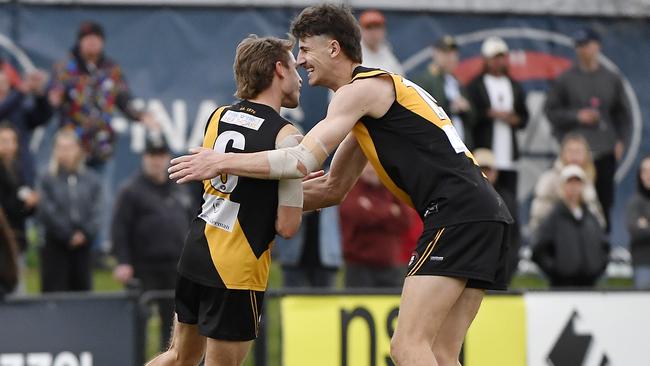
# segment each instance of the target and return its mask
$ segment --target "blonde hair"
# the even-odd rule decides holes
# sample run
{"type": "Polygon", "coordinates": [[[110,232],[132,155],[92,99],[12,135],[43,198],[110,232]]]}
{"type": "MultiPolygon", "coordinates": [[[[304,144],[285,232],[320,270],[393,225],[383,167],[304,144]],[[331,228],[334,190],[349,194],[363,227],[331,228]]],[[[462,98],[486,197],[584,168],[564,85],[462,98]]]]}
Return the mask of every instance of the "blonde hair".
{"type": "Polygon", "coordinates": [[[74,171],[79,173],[85,169],[85,155],[81,147],[81,144],[78,136],[73,130],[69,129],[61,129],[55,134],[51,157],[49,162],[48,169],[49,174],[54,175],[58,175],[60,168],[58,157],[56,153],[57,146],[59,141],[65,139],[69,139],[75,142],[75,143],[79,148],[79,153],[77,159],[76,165],[74,171]]]}
{"type": "Polygon", "coordinates": [[[273,37],[262,37],[252,34],[241,41],[237,47],[233,68],[237,89],[235,96],[242,99],[252,99],[270,86],[273,80],[276,61],[279,62],[288,67],[290,60],[288,53],[292,50],[295,42],[291,39],[287,40],[273,37]]]}

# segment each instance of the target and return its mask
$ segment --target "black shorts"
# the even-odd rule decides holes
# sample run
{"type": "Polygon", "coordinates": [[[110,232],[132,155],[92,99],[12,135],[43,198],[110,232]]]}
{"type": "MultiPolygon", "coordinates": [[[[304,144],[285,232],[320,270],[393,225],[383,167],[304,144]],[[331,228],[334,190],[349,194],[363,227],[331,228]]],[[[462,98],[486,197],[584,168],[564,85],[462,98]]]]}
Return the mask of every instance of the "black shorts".
{"type": "Polygon", "coordinates": [[[509,245],[508,224],[501,222],[485,221],[460,224],[443,228],[431,229],[425,229],[418,242],[416,249],[413,253],[408,267],[407,276],[418,275],[434,275],[467,279],[467,287],[490,290],[507,290],[507,254],[509,245]]]}
{"type": "Polygon", "coordinates": [[[235,290],[201,285],[179,274],[176,287],[175,302],[176,311],[179,322],[189,324],[197,324],[201,335],[218,340],[239,341],[247,341],[254,340],[258,334],[264,295],[264,292],[249,290],[235,290]]]}

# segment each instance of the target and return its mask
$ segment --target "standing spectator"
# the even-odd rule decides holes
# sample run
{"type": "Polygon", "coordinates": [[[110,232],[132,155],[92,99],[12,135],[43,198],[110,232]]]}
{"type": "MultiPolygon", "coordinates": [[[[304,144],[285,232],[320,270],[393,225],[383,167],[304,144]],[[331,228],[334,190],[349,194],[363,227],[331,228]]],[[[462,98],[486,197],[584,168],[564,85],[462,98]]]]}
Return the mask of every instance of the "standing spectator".
{"type": "Polygon", "coordinates": [[[7,220],[2,207],[0,207],[0,301],[2,301],[5,296],[13,291],[17,284],[18,280],[17,247],[14,238],[13,232],[7,220]]]}
{"type": "Polygon", "coordinates": [[[43,292],[64,291],[86,291],[92,288],[90,253],[90,245],[98,232],[102,202],[101,185],[98,177],[84,166],[84,155],[78,137],[73,131],[61,130],[55,136],[54,146],[49,168],[41,183],[41,201],[38,212],[40,220],[44,227],[45,243],[41,251],[41,280],[43,292]]]}
{"type": "Polygon", "coordinates": [[[464,141],[466,146],[471,149],[473,146],[471,133],[474,121],[474,117],[472,107],[468,100],[467,93],[465,89],[453,74],[459,63],[459,58],[458,45],[453,37],[449,35],[446,35],[437,40],[433,47],[433,62],[429,64],[426,70],[418,77],[414,81],[433,96],[438,103],[446,112],[450,113],[451,121],[457,131],[460,138],[464,141]]]}
{"type": "Polygon", "coordinates": [[[404,74],[402,66],[392,51],[390,45],[386,39],[386,23],[385,18],[382,13],[376,10],[368,10],[361,13],[359,19],[359,23],[361,27],[361,42],[363,65],[367,67],[384,69],[383,70],[403,75],[404,74]]]}
{"type": "Polygon", "coordinates": [[[29,144],[32,130],[48,122],[52,114],[52,110],[48,102],[45,91],[47,80],[47,75],[38,69],[27,74],[25,82],[21,83],[18,88],[12,89],[10,83],[10,78],[7,72],[0,68],[0,121],[5,121],[13,126],[18,134],[20,163],[26,184],[33,185],[35,181],[35,169],[33,159],[29,149],[29,144]]]}
{"type": "Polygon", "coordinates": [[[577,132],[585,136],[591,149],[596,169],[596,190],[609,228],[609,217],[614,198],[614,177],[617,163],[623,155],[624,143],[628,139],[631,113],[626,99],[622,80],[620,76],[602,66],[599,61],[601,47],[599,34],[590,29],[581,29],[574,36],[577,59],[577,64],[562,75],[556,80],[548,93],[545,108],[545,112],[553,127],[555,136],[561,141],[568,132],[577,132]]]}
{"type": "Polygon", "coordinates": [[[509,226],[509,235],[510,239],[508,251],[507,280],[510,282],[517,270],[519,261],[519,250],[521,246],[521,230],[519,222],[519,216],[517,200],[510,192],[502,187],[495,186],[498,179],[498,172],[495,167],[495,159],[494,155],[489,149],[479,148],[474,151],[473,154],[483,173],[501,196],[511,214],[514,219],[514,223],[509,226]]]}
{"type": "Polygon", "coordinates": [[[571,164],[580,166],[585,173],[586,177],[585,185],[583,191],[583,202],[588,206],[590,210],[596,217],[603,228],[606,226],[601,206],[598,199],[594,185],[595,175],[596,175],[588,144],[584,137],[576,133],[568,133],[564,138],[561,144],[560,153],[552,168],[544,172],[539,178],[535,187],[534,196],[531,207],[528,227],[531,232],[536,231],[539,225],[553,208],[554,205],[560,200],[561,172],[564,167],[571,164]]]}
{"type": "Polygon", "coordinates": [[[274,258],[282,266],[283,280],[283,287],[335,287],[336,274],[343,261],[341,250],[341,236],[339,222],[339,212],[338,207],[328,207],[319,211],[305,212],[299,231],[290,239],[278,239],[273,252],[274,258]]]}
{"type": "Polygon", "coordinates": [[[572,287],[593,286],[606,269],[609,256],[609,246],[605,232],[594,215],[584,203],[582,198],[585,184],[587,179],[584,171],[578,165],[568,165],[561,170],[561,183],[562,200],[556,204],[537,230],[534,242],[532,258],[540,267],[549,278],[551,286],[555,287],[564,286],[572,287]]]}
{"type": "MultiPolygon", "coordinates": [[[[112,236],[113,248],[119,264],[114,271],[114,277],[125,285],[134,278],[138,278],[142,291],[157,290],[173,290],[176,285],[176,269],[190,221],[199,207],[193,207],[191,198],[186,186],[177,185],[169,180],[167,170],[171,157],[168,146],[161,136],[147,140],[145,152],[142,159],[142,170],[130,179],[122,188],[115,205],[112,224],[112,236]]],[[[174,306],[174,299],[159,299],[157,304],[161,320],[161,350],[168,345],[173,322],[174,306]]]]}
{"type": "Polygon", "coordinates": [[[627,226],[630,236],[630,243],[635,285],[638,289],[650,290],[650,156],[646,156],[641,161],[637,175],[638,192],[629,200],[627,214],[627,226]]]}
{"type": "Polygon", "coordinates": [[[3,122],[0,126],[0,206],[4,209],[9,223],[14,233],[15,239],[20,253],[24,253],[27,247],[27,242],[25,232],[25,222],[28,216],[32,214],[39,201],[39,196],[37,192],[27,185],[23,173],[23,167],[19,158],[19,139],[17,130],[11,125],[3,122]]]}
{"type": "Polygon", "coordinates": [[[86,158],[86,164],[101,175],[105,200],[102,215],[99,236],[95,244],[104,251],[108,249],[107,237],[110,224],[110,212],[114,193],[112,184],[115,166],[112,157],[116,143],[116,136],[111,123],[115,113],[118,109],[130,119],[140,121],[150,128],[157,129],[157,125],[151,114],[140,111],[134,108],[129,90],[120,66],[113,60],[104,54],[105,32],[99,23],[87,21],[81,24],[77,36],[77,41],[72,50],[69,59],[54,66],[53,76],[49,94],[50,103],[59,110],[59,115],[61,128],[73,130],[78,135],[86,158]]]}
{"type": "Polygon", "coordinates": [[[496,37],[489,37],[483,42],[481,50],[484,60],[484,71],[468,85],[469,96],[477,116],[476,123],[473,129],[473,141],[475,146],[490,149],[495,157],[495,166],[499,173],[499,178],[497,185],[509,191],[513,196],[517,198],[517,163],[519,152],[515,131],[526,126],[528,118],[528,113],[525,101],[526,96],[520,84],[510,77],[508,67],[508,56],[509,48],[503,39],[496,37]]]}
{"type": "Polygon", "coordinates": [[[372,166],[368,163],[364,169],[359,180],[340,205],[341,228],[343,243],[343,250],[346,267],[345,272],[345,287],[401,287],[405,272],[399,261],[401,249],[400,245],[403,235],[409,224],[409,217],[406,212],[407,206],[402,203],[389,191],[382,185],[372,166]]]}

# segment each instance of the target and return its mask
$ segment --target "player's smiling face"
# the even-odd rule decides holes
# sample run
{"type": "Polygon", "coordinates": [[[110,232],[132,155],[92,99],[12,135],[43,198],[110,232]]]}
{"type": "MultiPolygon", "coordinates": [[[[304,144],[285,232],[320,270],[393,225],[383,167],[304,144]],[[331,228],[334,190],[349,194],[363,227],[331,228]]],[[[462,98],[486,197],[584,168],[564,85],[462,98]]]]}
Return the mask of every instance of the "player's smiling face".
{"type": "Polygon", "coordinates": [[[300,91],[302,80],[297,70],[298,65],[292,53],[288,51],[289,55],[289,64],[283,67],[286,72],[281,85],[283,93],[282,106],[286,108],[293,108],[297,107],[299,103],[300,91]]]}
{"type": "Polygon", "coordinates": [[[323,35],[306,37],[299,40],[299,51],[297,59],[297,63],[307,71],[309,85],[323,85],[331,66],[332,59],[330,46],[331,40],[329,37],[323,35]]]}

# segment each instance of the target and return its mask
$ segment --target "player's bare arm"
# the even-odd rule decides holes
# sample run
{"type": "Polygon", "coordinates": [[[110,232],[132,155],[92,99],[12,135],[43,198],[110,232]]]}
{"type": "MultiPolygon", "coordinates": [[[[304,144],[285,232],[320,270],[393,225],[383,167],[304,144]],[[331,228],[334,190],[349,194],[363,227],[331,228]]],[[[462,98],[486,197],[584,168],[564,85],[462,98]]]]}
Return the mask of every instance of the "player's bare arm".
{"type": "Polygon", "coordinates": [[[298,146],[271,151],[247,154],[228,153],[222,154],[209,149],[201,148],[192,149],[191,154],[174,159],[169,170],[170,178],[180,183],[198,180],[210,179],[220,174],[230,174],[265,179],[301,178],[320,167],[327,157],[345,138],[360,118],[364,116],[379,117],[386,113],[394,101],[394,90],[391,82],[383,77],[359,81],[339,88],[330,104],[326,118],[320,122],[309,132],[298,146]]]}
{"type": "MultiPolygon", "coordinates": [[[[302,217],[303,196],[302,183],[301,179],[287,179],[279,181],[278,192],[278,206],[276,224],[276,230],[279,235],[285,238],[290,238],[297,232],[300,226],[302,217]]],[[[304,136],[292,125],[287,125],[279,131],[276,140],[276,148],[292,147],[298,145],[304,136]]]]}
{"type": "Polygon", "coordinates": [[[305,181],[303,184],[304,200],[304,210],[309,211],[338,204],[342,201],[358,179],[367,161],[354,135],[350,133],[339,146],[334,155],[330,169],[326,175],[305,181]]]}

